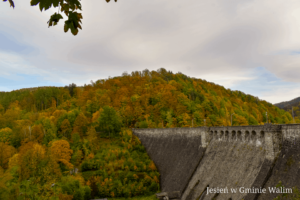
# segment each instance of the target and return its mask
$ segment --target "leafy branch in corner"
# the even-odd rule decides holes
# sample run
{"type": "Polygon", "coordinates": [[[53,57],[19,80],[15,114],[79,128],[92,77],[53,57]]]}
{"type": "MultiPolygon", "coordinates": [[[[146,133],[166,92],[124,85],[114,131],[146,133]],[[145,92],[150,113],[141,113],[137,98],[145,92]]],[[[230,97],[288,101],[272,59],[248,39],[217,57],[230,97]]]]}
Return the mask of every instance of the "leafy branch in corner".
{"type": "MultiPolygon", "coordinates": [[[[10,7],[13,7],[14,9],[15,6],[13,1],[11,0],[8,0],[8,1],[9,1],[10,5],[10,7]]],[[[7,1],[7,0],[2,0],[5,2],[7,1]]]]}
{"type": "MultiPolygon", "coordinates": [[[[48,10],[49,8],[54,7],[54,8],[59,7],[61,11],[65,13],[65,14],[68,18],[65,22],[64,28],[64,32],[68,32],[69,28],[73,35],[77,35],[79,31],[79,29],[83,29],[81,25],[82,23],[81,19],[83,19],[82,14],[77,12],[78,10],[82,11],[81,6],[80,0],[31,0],[30,4],[32,5],[30,6],[37,6],[39,3],[39,7],[42,13],[43,10],[48,10]]],[[[59,12],[57,13],[55,12],[50,18],[48,22],[48,27],[57,25],[61,18],[63,20],[63,16],[59,12]]],[[[9,2],[10,3],[10,7],[15,7],[13,0],[8,0],[9,2]]],[[[108,4],[111,0],[105,0],[108,4]]],[[[3,0],[5,3],[7,0],[3,0]]],[[[117,0],[114,1],[117,2],[117,0]]]]}

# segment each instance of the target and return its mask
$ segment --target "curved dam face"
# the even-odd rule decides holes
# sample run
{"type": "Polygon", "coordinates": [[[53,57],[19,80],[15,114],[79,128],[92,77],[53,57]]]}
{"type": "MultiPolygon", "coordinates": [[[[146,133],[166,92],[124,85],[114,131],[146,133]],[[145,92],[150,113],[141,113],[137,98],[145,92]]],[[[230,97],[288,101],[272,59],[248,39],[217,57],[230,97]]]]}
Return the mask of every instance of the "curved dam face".
{"type": "Polygon", "coordinates": [[[134,129],[133,133],[138,136],[141,142],[145,147],[147,152],[156,165],[161,175],[160,180],[161,186],[161,190],[169,192],[174,191],[179,191],[182,193],[185,187],[188,183],[195,169],[198,165],[202,157],[203,157],[206,146],[205,139],[206,129],[190,128],[174,128],[170,129],[134,129]]]}
{"type": "Polygon", "coordinates": [[[229,200],[274,199],[278,194],[269,192],[268,187],[275,187],[280,180],[285,187],[292,187],[296,186],[300,189],[300,179],[298,178],[300,174],[300,134],[300,125],[275,125],[268,124],[261,126],[219,127],[213,127],[150,129],[133,129],[133,133],[138,136],[145,147],[149,155],[156,165],[161,175],[161,192],[167,192],[180,191],[180,200],[229,200]],[[261,191],[265,188],[265,192],[261,191]]]}
{"type": "Polygon", "coordinates": [[[235,199],[240,200],[245,198],[247,194],[244,193],[243,188],[251,188],[257,182],[256,177],[260,174],[266,175],[272,164],[266,158],[266,150],[263,145],[264,141],[263,138],[259,139],[253,138],[248,138],[248,141],[245,141],[240,138],[238,139],[234,134],[228,134],[227,137],[218,138],[214,137],[207,148],[204,156],[201,162],[197,168],[182,197],[183,200],[196,199],[202,199],[206,200],[217,199],[235,199]],[[208,188],[224,188],[224,192],[220,193],[210,193],[208,188]]]}
{"type": "Polygon", "coordinates": [[[288,194],[294,193],[292,188],[296,186],[299,191],[300,187],[300,124],[293,124],[291,125],[286,125],[282,127],[281,136],[282,143],[280,151],[274,164],[274,167],[270,176],[264,187],[268,189],[266,193],[259,195],[258,200],[273,199],[279,194],[270,192],[268,188],[274,188],[280,182],[283,187],[288,189],[285,189],[285,191],[288,194]]]}

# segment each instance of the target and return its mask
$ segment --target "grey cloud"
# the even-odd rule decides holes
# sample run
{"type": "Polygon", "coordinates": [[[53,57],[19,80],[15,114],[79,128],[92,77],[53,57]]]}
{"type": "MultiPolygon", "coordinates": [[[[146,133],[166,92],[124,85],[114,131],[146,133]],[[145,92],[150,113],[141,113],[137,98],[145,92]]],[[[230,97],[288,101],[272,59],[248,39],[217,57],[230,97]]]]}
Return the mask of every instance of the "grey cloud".
{"type": "Polygon", "coordinates": [[[107,3],[101,0],[96,2],[83,1],[83,30],[75,37],[68,33],[63,33],[63,21],[58,26],[47,29],[47,23],[50,15],[57,9],[40,13],[37,7],[30,7],[26,1],[18,2],[17,7],[13,12],[4,6],[0,8],[1,18],[10,19],[6,21],[1,21],[1,26],[14,27],[8,30],[0,29],[0,33],[11,34],[17,39],[19,47],[10,42],[6,45],[16,49],[16,52],[35,68],[47,80],[53,80],[65,83],[72,82],[88,83],[92,79],[105,78],[109,76],[119,76],[124,71],[142,70],[146,68],[153,70],[163,67],[175,72],[180,71],[194,77],[230,77],[240,85],[240,77],[250,77],[250,71],[260,66],[264,67],[279,78],[287,81],[300,82],[298,76],[300,60],[299,55],[289,55],[285,53],[275,54],[273,52],[290,52],[300,49],[299,29],[295,28],[300,22],[300,17],[294,8],[300,7],[300,2],[283,2],[279,0],[270,1],[266,0],[221,0],[201,1],[191,0],[183,1],[178,0],[166,1],[156,0],[148,1],[132,0],[107,3]],[[34,47],[34,54],[27,55],[20,48],[26,46],[34,47]]]}

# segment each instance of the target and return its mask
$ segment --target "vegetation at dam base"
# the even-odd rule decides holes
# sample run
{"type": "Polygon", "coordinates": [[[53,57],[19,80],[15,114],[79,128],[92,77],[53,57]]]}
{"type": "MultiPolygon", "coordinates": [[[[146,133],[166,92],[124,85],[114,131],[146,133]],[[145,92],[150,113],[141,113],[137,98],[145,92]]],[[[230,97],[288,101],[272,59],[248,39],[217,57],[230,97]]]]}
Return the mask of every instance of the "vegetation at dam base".
{"type": "MultiPolygon", "coordinates": [[[[289,199],[296,200],[300,199],[300,193],[297,187],[293,187],[292,190],[292,192],[290,193],[285,191],[283,194],[279,194],[274,200],[280,200],[289,199]]],[[[281,181],[279,181],[279,182],[276,186],[276,188],[280,189],[284,188],[284,187],[281,181]]]]}
{"type": "MultiPolygon", "coordinates": [[[[159,175],[154,164],[149,158],[144,149],[137,138],[131,134],[131,130],[122,130],[123,135],[119,138],[103,139],[93,145],[85,139],[81,142],[80,137],[77,133],[74,134],[70,143],[64,138],[59,139],[55,139],[46,145],[42,143],[38,143],[35,139],[23,141],[18,151],[8,144],[1,143],[2,146],[1,153],[0,190],[0,199],[80,199],[84,200],[99,197],[128,197],[153,194],[159,190],[159,175]],[[73,172],[76,167],[80,169],[78,174],[73,172]]],[[[91,132],[87,134],[91,137],[91,132]]]]}
{"type": "Polygon", "coordinates": [[[83,87],[78,87],[74,84],[64,88],[50,87],[27,89],[9,92],[0,93],[0,199],[86,199],[98,197],[122,197],[126,198],[134,196],[151,195],[159,190],[159,174],[154,164],[150,159],[137,137],[133,136],[129,128],[137,127],[142,128],[206,126],[231,126],[231,116],[233,125],[255,125],[262,124],[267,121],[265,113],[268,112],[268,121],[275,123],[292,123],[291,115],[267,102],[238,91],[232,91],[221,86],[198,79],[190,78],[180,73],[174,74],[163,69],[152,71],[134,72],[130,75],[125,73],[120,77],[99,80],[83,87]]]}

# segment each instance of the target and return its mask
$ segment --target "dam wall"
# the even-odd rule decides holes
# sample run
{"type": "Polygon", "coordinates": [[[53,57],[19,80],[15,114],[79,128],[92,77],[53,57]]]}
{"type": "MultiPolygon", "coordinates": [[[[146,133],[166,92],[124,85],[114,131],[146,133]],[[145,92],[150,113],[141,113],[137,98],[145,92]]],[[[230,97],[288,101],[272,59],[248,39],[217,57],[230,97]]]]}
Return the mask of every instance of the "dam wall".
{"type": "MultiPolygon", "coordinates": [[[[297,189],[300,189],[300,124],[291,124],[282,126],[282,145],[276,161],[274,164],[274,167],[270,176],[268,180],[264,186],[265,188],[274,187],[280,183],[281,181],[281,185],[286,188],[290,188],[297,187],[297,189]]],[[[268,192],[258,196],[258,200],[272,199],[276,198],[277,194],[268,192]]]]}
{"type": "Polygon", "coordinates": [[[239,189],[242,188],[258,188],[275,187],[280,180],[285,187],[300,187],[300,166],[300,125],[277,125],[267,124],[260,126],[211,127],[183,128],[140,129],[133,129],[133,133],[138,136],[145,147],[149,155],[156,165],[161,175],[161,192],[181,191],[181,200],[206,200],[216,199],[221,200],[226,199],[236,200],[269,199],[273,199],[278,195],[273,193],[258,193],[232,192],[231,188],[239,189]],[[207,194],[206,188],[228,188],[228,193],[211,193],[207,194]]]}
{"type": "Polygon", "coordinates": [[[161,175],[160,180],[161,186],[161,190],[169,192],[174,191],[179,191],[182,193],[190,178],[204,154],[207,144],[205,139],[208,135],[207,128],[174,128],[170,129],[133,129],[133,133],[138,136],[141,142],[145,147],[148,154],[157,167],[161,175]]]}

